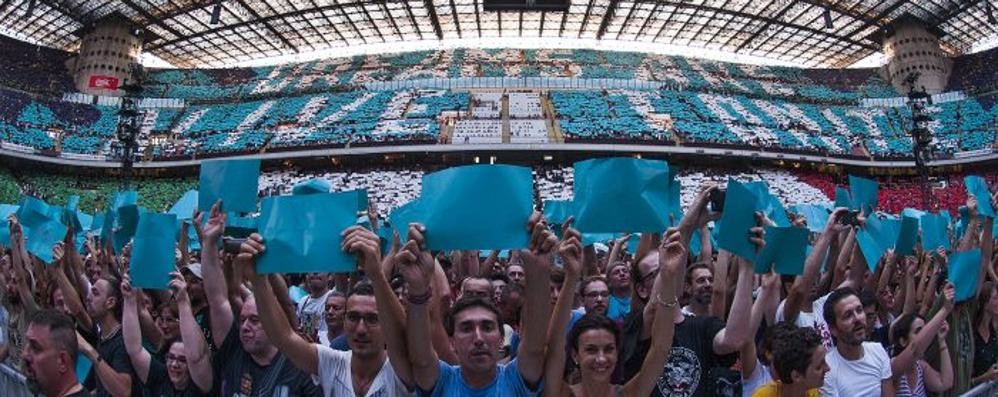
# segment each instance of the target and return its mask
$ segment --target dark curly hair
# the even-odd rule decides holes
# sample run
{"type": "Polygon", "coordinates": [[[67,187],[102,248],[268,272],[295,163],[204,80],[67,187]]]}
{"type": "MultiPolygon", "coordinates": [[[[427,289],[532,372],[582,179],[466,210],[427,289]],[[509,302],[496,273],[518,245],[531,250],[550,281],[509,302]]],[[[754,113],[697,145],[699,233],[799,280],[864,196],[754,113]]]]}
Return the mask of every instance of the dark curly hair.
{"type": "Polygon", "coordinates": [[[773,368],[778,379],[785,384],[793,383],[792,372],[796,371],[801,374],[806,373],[815,349],[822,345],[822,340],[816,331],[812,328],[796,328],[791,333],[783,335],[779,340],[773,342],[773,368]]]}

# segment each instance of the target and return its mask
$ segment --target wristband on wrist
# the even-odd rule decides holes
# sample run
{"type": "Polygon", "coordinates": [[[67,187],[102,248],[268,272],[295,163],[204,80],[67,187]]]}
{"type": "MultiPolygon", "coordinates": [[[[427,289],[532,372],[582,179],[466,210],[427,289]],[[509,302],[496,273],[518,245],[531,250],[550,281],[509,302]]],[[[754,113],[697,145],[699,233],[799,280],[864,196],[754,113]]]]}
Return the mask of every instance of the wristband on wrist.
{"type": "Polygon", "coordinates": [[[666,308],[673,308],[677,306],[678,304],[678,299],[674,296],[671,301],[666,301],[662,298],[661,294],[657,294],[659,295],[656,295],[656,303],[663,305],[666,308]]]}
{"type": "Polygon", "coordinates": [[[420,295],[407,294],[406,299],[410,304],[418,305],[422,305],[427,303],[431,299],[432,295],[432,288],[428,288],[424,294],[420,295]]]}

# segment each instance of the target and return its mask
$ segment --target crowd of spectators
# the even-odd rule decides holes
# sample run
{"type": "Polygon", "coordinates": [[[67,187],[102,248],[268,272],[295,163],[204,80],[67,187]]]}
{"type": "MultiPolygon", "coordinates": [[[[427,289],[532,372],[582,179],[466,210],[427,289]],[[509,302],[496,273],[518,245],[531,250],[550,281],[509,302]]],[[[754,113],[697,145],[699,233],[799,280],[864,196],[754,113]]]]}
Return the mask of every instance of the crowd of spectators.
{"type": "MultiPolygon", "coordinates": [[[[796,396],[801,395],[854,396],[960,394],[977,385],[997,381],[998,315],[998,259],[994,255],[994,221],[983,209],[998,207],[998,194],[985,191],[987,203],[968,195],[962,230],[946,237],[946,248],[887,253],[871,259],[862,236],[880,213],[835,208],[824,226],[810,225],[806,240],[777,248],[804,252],[800,271],[781,274],[753,266],[758,259],[726,250],[712,238],[711,224],[726,215],[714,200],[722,172],[690,170],[679,173],[684,212],[667,231],[589,241],[568,219],[557,230],[536,211],[523,226],[531,235],[527,249],[508,251],[429,250],[426,244],[433,232],[421,224],[390,225],[386,209],[368,205],[366,216],[342,231],[342,249],[356,262],[356,271],[329,273],[264,273],[257,260],[269,244],[257,233],[236,241],[221,201],[184,224],[168,260],[174,264],[167,289],[139,289],[133,284],[148,258],[130,255],[139,241],[116,248],[93,235],[69,232],[42,256],[16,214],[9,217],[0,268],[0,361],[23,373],[30,389],[43,396],[200,396],[204,395],[389,396],[595,396],[796,396]],[[406,234],[380,238],[382,228],[406,234]],[[967,266],[976,278],[955,277],[967,266]]],[[[754,174],[770,184],[772,194],[795,194],[801,204],[818,204],[822,193],[816,188],[794,190],[791,172],[754,174]]],[[[775,220],[760,211],[741,234],[756,255],[766,251],[775,220]]],[[[297,172],[288,175],[264,174],[265,195],[286,194],[288,184],[319,175],[297,172]]],[[[373,173],[322,174],[335,188],[369,188],[373,173]]],[[[572,182],[563,170],[537,169],[541,190],[572,182]]],[[[809,226],[806,216],[790,215],[791,228],[809,226]]]]}

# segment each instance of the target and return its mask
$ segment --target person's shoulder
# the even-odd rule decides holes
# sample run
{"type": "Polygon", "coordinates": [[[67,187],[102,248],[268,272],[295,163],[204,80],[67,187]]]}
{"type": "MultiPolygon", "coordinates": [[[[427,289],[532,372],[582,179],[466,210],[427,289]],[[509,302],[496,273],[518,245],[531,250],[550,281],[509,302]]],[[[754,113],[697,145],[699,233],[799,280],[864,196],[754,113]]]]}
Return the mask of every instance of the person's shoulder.
{"type": "Polygon", "coordinates": [[[317,354],[320,361],[326,360],[332,362],[338,362],[349,363],[352,357],[352,351],[340,351],[321,344],[313,344],[316,348],[317,354]]]}
{"type": "Polygon", "coordinates": [[[889,361],[889,356],[886,350],[881,343],[873,341],[875,342],[863,342],[863,347],[866,354],[870,355],[872,359],[883,361],[889,361]]]}

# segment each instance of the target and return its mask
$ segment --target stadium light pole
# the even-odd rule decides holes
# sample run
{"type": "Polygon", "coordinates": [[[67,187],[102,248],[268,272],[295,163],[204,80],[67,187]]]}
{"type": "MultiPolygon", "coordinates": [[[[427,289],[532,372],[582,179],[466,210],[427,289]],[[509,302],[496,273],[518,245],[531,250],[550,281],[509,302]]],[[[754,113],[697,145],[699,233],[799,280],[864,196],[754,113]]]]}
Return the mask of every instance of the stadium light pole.
{"type": "Polygon", "coordinates": [[[928,126],[932,119],[926,111],[926,106],[932,104],[932,98],[926,91],[924,87],[916,88],[916,83],[920,74],[916,72],[906,76],[904,82],[909,87],[908,98],[908,103],[912,116],[911,128],[908,132],[912,139],[913,155],[917,172],[918,172],[922,181],[921,188],[923,210],[928,211],[933,207],[932,198],[929,183],[927,162],[932,156],[932,134],[928,126]]]}
{"type": "Polygon", "coordinates": [[[144,114],[139,108],[139,101],[143,89],[142,85],[145,77],[145,71],[143,66],[137,62],[130,65],[130,76],[129,83],[120,87],[125,93],[122,99],[117,131],[118,145],[117,149],[118,159],[121,163],[122,188],[126,190],[131,188],[134,158],[137,146],[137,138],[144,114]]]}

